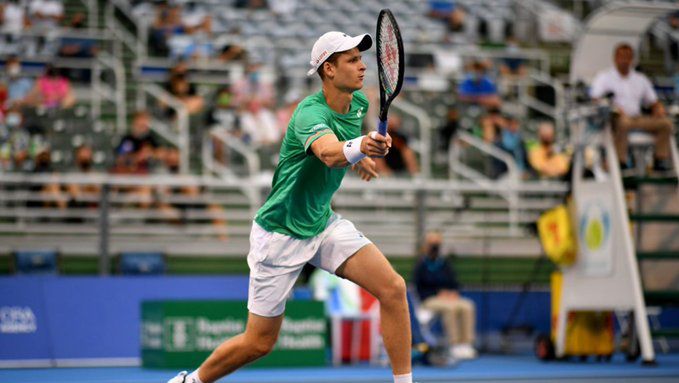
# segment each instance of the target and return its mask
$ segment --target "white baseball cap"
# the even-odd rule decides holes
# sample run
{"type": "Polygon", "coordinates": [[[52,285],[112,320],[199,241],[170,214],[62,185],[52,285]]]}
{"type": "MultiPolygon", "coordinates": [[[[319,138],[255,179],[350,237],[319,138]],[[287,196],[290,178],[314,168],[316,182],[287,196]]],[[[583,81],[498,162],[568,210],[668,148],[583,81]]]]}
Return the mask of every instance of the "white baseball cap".
{"type": "Polygon", "coordinates": [[[333,53],[346,51],[356,47],[361,51],[369,50],[372,45],[372,37],[368,34],[364,34],[352,37],[342,32],[334,31],[323,34],[314,44],[311,53],[311,69],[307,72],[307,76],[310,76],[317,72],[318,69],[333,53]]]}

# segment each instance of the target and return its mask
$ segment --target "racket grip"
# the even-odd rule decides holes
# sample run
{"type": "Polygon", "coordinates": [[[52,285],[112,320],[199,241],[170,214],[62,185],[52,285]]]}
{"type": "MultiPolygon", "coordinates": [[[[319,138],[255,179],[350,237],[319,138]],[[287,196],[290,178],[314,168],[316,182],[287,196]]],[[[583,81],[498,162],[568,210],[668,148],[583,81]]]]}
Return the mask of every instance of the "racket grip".
{"type": "Polygon", "coordinates": [[[378,124],[378,133],[381,135],[386,137],[387,131],[387,121],[389,120],[383,120],[385,121],[380,120],[378,124]]]}

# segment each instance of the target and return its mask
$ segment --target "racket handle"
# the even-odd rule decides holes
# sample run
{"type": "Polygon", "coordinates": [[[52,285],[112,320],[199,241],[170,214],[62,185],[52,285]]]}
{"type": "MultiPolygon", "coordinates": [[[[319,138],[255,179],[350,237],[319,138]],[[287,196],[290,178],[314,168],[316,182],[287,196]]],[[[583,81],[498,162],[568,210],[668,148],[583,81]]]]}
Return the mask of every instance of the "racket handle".
{"type": "Polygon", "coordinates": [[[378,124],[378,133],[381,135],[386,137],[387,131],[387,120],[382,121],[381,119],[378,124]]]}

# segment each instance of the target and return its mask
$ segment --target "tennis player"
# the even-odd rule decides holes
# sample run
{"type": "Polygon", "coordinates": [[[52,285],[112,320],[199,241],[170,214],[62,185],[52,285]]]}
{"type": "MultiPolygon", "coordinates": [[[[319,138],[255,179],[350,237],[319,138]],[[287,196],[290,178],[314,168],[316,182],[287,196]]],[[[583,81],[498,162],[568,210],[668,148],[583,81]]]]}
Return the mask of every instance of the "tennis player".
{"type": "Polygon", "coordinates": [[[378,248],[348,221],[331,210],[331,201],[350,165],[366,182],[378,176],[373,158],[387,155],[392,140],[375,132],[361,137],[361,127],[369,105],[366,96],[359,91],[363,85],[366,68],[360,53],[372,47],[372,38],[367,34],[352,37],[340,32],[328,32],[317,40],[312,48],[309,76],[318,73],[322,80],[322,90],[305,98],[295,110],[283,141],[270,195],[255,216],[250,236],[250,250],[247,258],[250,270],[248,310],[249,316],[245,332],[222,343],[197,370],[189,374],[182,372],[167,383],[210,383],[269,353],[274,347],[283,321],[286,299],[306,262],[357,283],[380,301],[382,335],[391,364],[395,383],[412,383],[410,356],[411,337],[405,283],[378,248]]]}

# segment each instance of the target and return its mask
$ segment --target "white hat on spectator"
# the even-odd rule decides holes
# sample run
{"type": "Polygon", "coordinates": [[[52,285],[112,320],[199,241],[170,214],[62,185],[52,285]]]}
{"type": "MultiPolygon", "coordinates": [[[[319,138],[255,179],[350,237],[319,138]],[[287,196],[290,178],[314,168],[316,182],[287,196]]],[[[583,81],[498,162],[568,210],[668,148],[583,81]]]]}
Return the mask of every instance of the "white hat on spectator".
{"type": "Polygon", "coordinates": [[[311,69],[307,72],[307,76],[313,75],[318,69],[333,53],[346,51],[357,47],[360,51],[364,51],[370,49],[372,45],[372,37],[368,34],[363,34],[353,37],[342,32],[334,31],[324,33],[314,44],[311,53],[311,62],[310,60],[311,69]]]}

